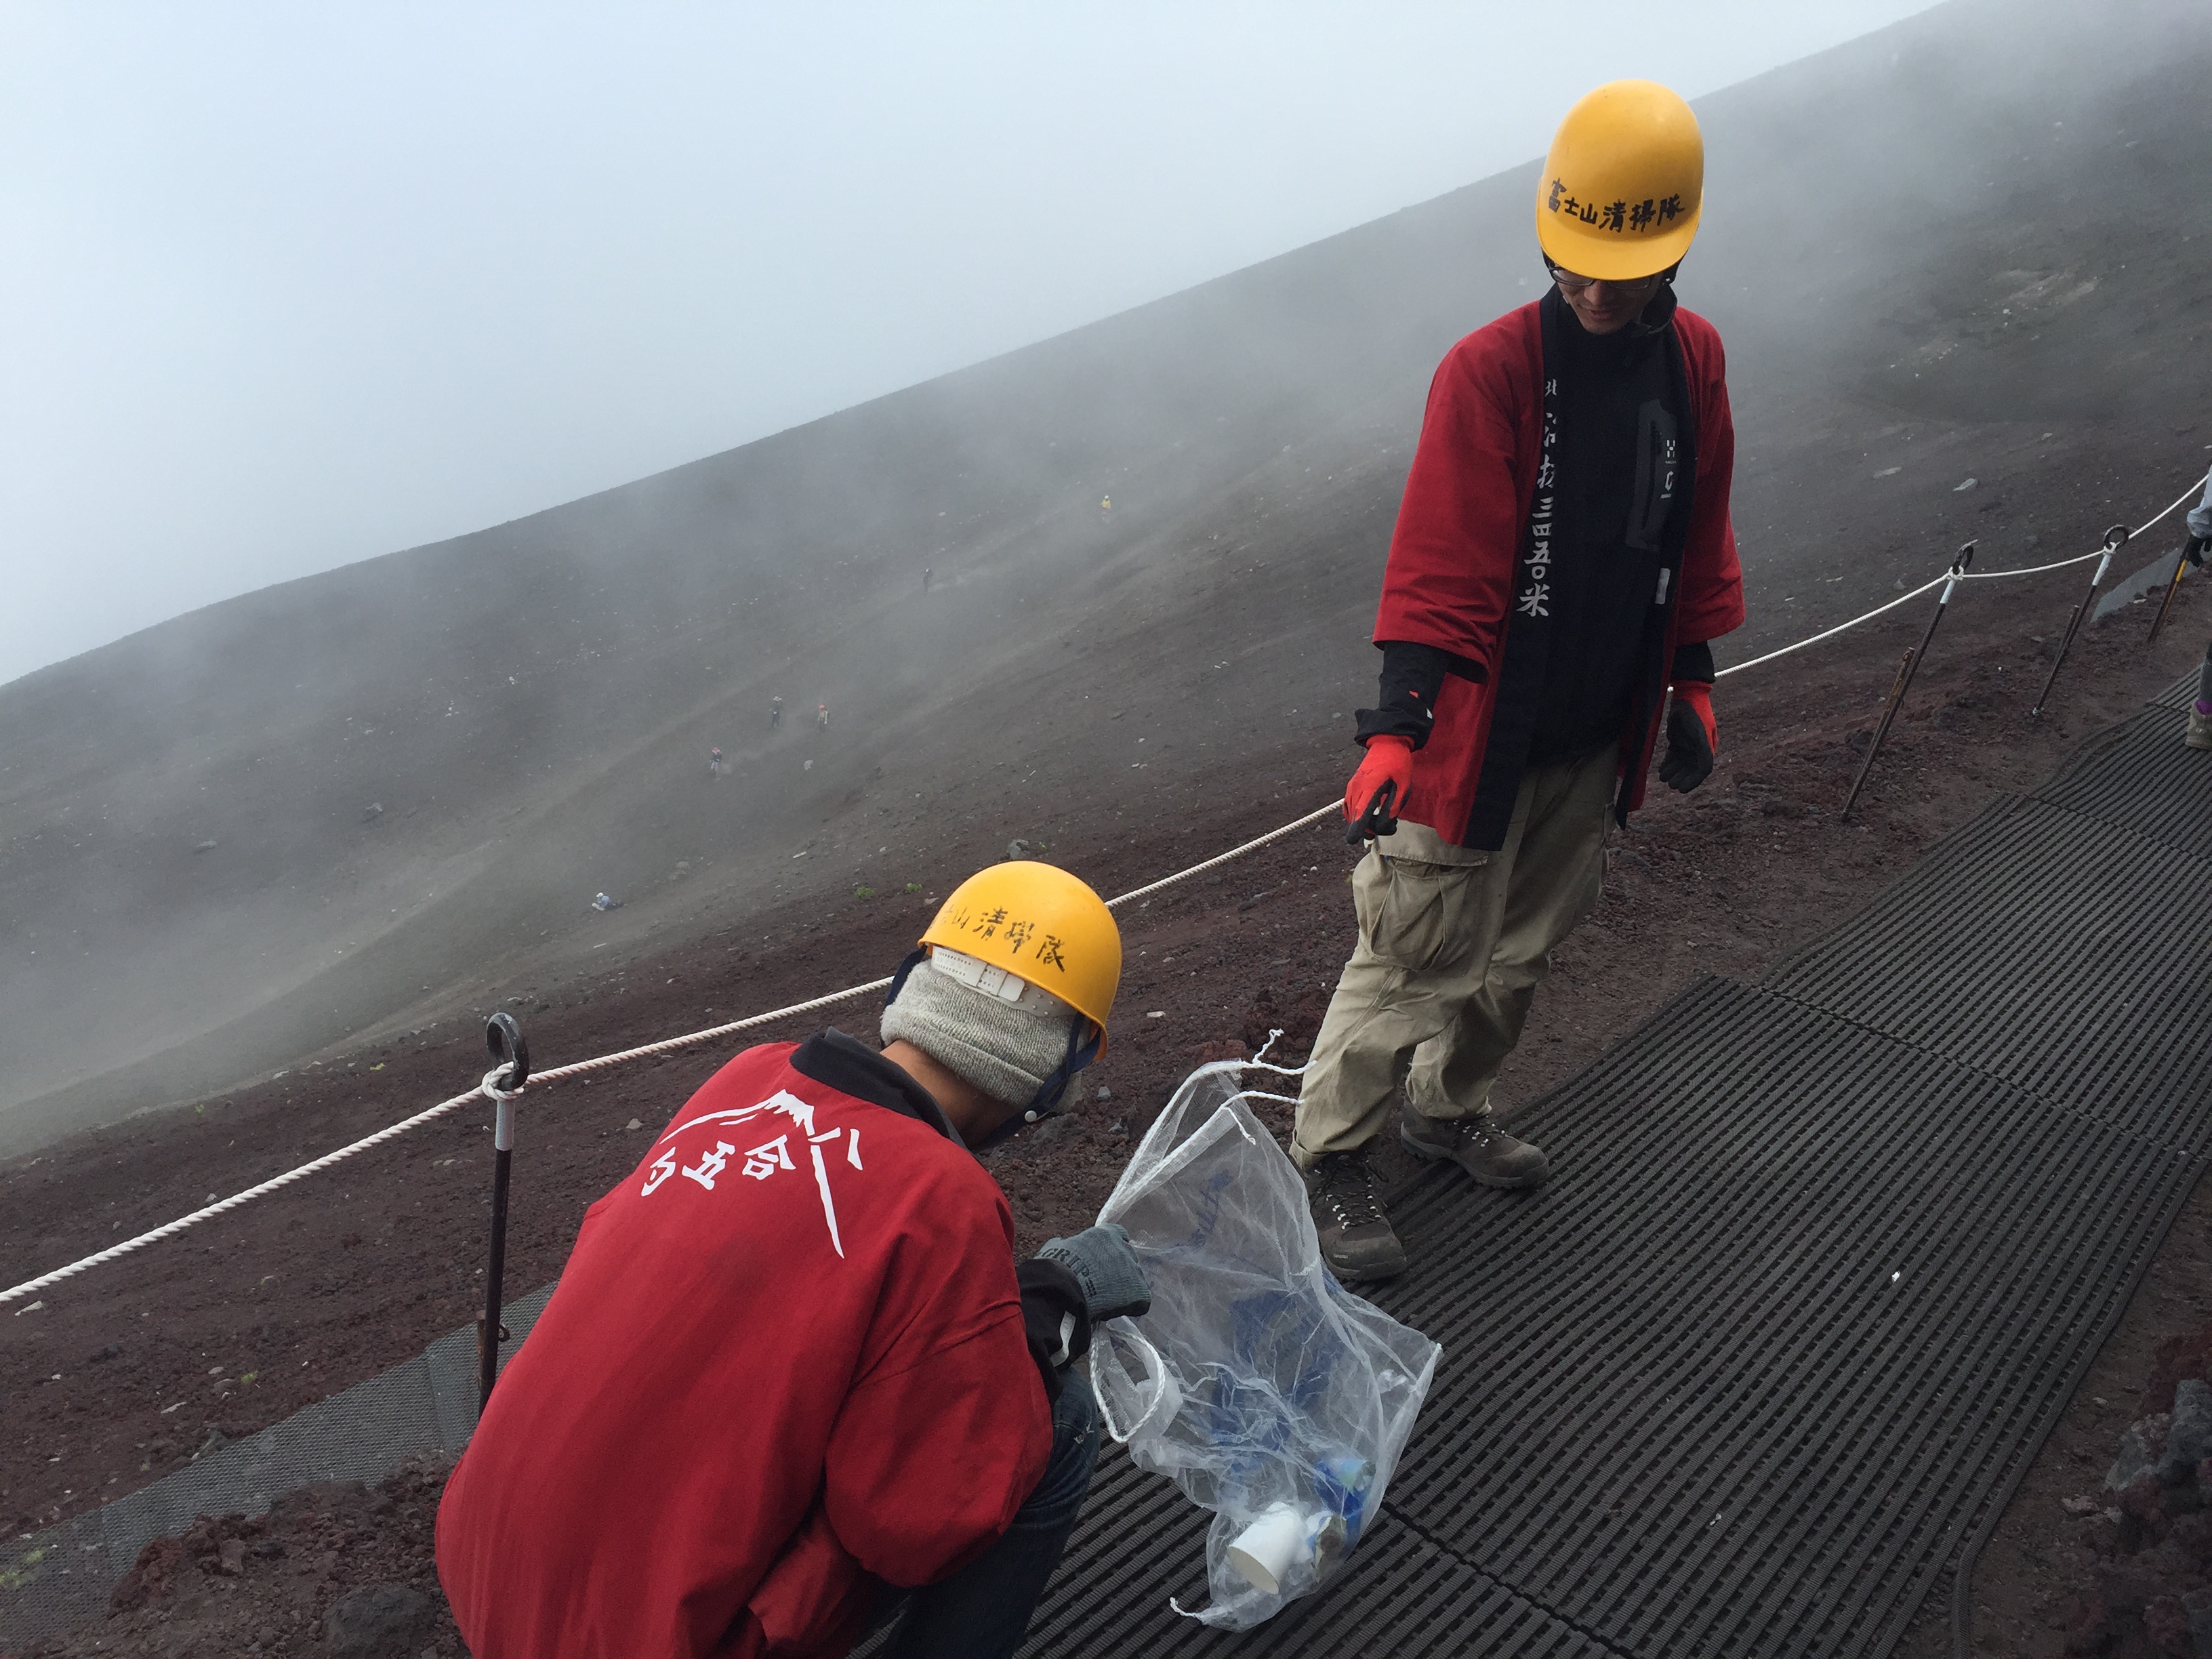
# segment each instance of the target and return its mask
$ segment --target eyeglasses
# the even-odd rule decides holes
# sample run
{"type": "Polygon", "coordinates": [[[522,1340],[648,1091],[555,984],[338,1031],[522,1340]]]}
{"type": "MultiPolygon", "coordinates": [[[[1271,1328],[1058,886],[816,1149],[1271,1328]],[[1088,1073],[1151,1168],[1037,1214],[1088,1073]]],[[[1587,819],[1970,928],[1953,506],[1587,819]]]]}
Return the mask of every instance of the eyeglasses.
{"type": "Polygon", "coordinates": [[[1629,291],[1647,289],[1660,282],[1663,272],[1638,278],[1617,281],[1582,276],[1567,271],[1547,259],[1547,268],[1564,295],[1578,295],[1602,280],[1609,287],[1629,291]]]}

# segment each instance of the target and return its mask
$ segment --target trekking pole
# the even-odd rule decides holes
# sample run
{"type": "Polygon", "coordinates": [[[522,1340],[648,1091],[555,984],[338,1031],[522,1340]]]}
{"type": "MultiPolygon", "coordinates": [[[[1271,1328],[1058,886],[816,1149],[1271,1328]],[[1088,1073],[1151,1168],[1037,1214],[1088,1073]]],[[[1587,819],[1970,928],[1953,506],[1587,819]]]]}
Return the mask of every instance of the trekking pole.
{"type": "Polygon", "coordinates": [[[2185,536],[2181,550],[2177,555],[2174,570],[2146,641],[2147,646],[2155,643],[2187,566],[2190,539],[2185,536]]]}
{"type": "Polygon", "coordinates": [[[526,1045],[519,1024],[506,1012],[498,1012],[487,1020],[485,1044],[493,1060],[507,1068],[496,1083],[487,1080],[487,1089],[495,1093],[495,1166],[485,1310],[479,1324],[480,1419],[497,1377],[500,1346],[508,1335],[501,1323],[504,1256],[513,1138],[514,1102],[526,1083],[529,1069],[526,1045]]]}
{"type": "Polygon", "coordinates": [[[2030,714],[2031,718],[2039,718],[2053,684],[2081,626],[2092,613],[2099,587],[2116,555],[2128,541],[2130,532],[2126,525],[2115,525],[2107,530],[2100,559],[2089,583],[2087,592],[2069,617],[2050,672],[2030,714]]]}
{"type": "Polygon", "coordinates": [[[1958,583],[1971,564],[1978,542],[1970,540],[1962,546],[1950,569],[1917,650],[1907,650],[1901,663],[1888,700],[1869,747],[1867,756],[1838,817],[1847,822],[1919,665],[1923,662],[1929,645],[1958,583]]]}

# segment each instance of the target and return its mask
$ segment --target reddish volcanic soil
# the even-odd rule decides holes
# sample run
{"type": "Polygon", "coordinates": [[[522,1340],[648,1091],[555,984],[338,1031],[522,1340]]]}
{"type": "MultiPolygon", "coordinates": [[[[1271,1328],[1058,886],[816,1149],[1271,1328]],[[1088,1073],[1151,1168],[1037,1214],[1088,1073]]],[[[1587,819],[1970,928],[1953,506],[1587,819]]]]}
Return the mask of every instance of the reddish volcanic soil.
{"type": "MultiPolygon", "coordinates": [[[[1025,352],[532,520],[234,600],[0,689],[0,1285],[33,1277],[254,1183],[474,1085],[489,1011],[514,1012],[544,1068],[787,1005],[889,973],[948,885],[1019,838],[1112,895],[1192,865],[1335,798],[1351,763],[1349,709],[1373,696],[1372,604],[1430,371],[1452,338],[1535,293],[1527,168],[1025,352]],[[826,697],[835,729],[800,725],[826,697]]],[[[1723,330],[1740,439],[1734,501],[1751,615],[1723,665],[1818,632],[1928,578],[1971,536],[1984,569],[2063,558],[2166,502],[2212,456],[2203,354],[2212,43],[2199,8],[2136,0],[2061,16],[1970,0],[1706,100],[1712,203],[1681,293],[1723,330]]],[[[1501,1090],[1509,1108],[1557,1086],[1703,971],[1753,975],[1858,908],[1998,793],[2032,786],[2197,660],[2212,615],[2193,581],[2155,649],[2140,605],[2086,635],[2039,723],[2027,719],[2083,570],[1965,589],[1850,824],[1837,814],[1896,664],[1933,601],[1721,684],[1722,764],[1690,798],[1661,790],[1616,846],[1601,909],[1565,945],[1501,1090]]],[[[490,1176],[489,1111],[477,1105],[0,1315],[0,1525],[18,1534],[88,1510],[414,1354],[478,1310],[490,1176]]],[[[1282,1054],[1302,1056],[1352,938],[1351,848],[1323,823],[1130,908],[1111,1050],[1084,1079],[1077,1109],[991,1154],[1027,1247],[1088,1223],[1147,1121],[1191,1066],[1284,1030],[1282,1054]]],[[[383,1493],[323,1491],[156,1551],[115,1617],[47,1644],[55,1652],[298,1652],[346,1592],[378,1582],[427,1589],[437,1470],[418,1468],[383,1493]]],[[[2104,1595],[2115,1652],[2148,1638],[2094,1526],[2062,1503],[2092,1492],[2149,1394],[2160,1344],[2203,1326],[2212,1194],[2199,1192],[2012,1504],[1977,1577],[1980,1651],[2057,1654],[2081,1597],[2104,1595]]],[[[556,1277],[579,1219],[729,1050],[704,1048],[530,1091],[520,1109],[506,1283],[516,1293],[556,1277]]],[[[1899,1650],[1931,1659],[1949,1640],[1939,1595],[1899,1650]]],[[[2171,520],[2113,574],[2172,550],[2171,520]]],[[[870,1001],[831,1017],[872,1037],[870,1001]]]]}
{"type": "MultiPolygon", "coordinates": [[[[1997,792],[2031,785],[2196,660],[2204,623],[2200,594],[2185,588],[2166,636],[2146,651],[2139,606],[2081,642],[2042,723],[2026,719],[2073,587],[2045,581],[1972,587],[1955,607],[1852,823],[1836,817],[1896,655],[1924,620],[1921,604],[1855,638],[1723,684],[1723,763],[1705,787],[1685,799],[1662,791],[1617,845],[1602,909],[1564,946],[1503,1089],[1515,1104],[1561,1082],[1702,970],[1749,975],[1849,914],[1997,792]]],[[[401,1360],[472,1316],[480,1293],[489,1160],[487,1113],[468,1109],[197,1231],[67,1283],[0,1329],[10,1432],[0,1452],[0,1516],[22,1532],[112,1498],[173,1468],[214,1429],[234,1438],[401,1360]]],[[[1086,1077],[1080,1111],[992,1155],[1027,1247],[1087,1224],[1145,1122],[1188,1068],[1283,1027],[1290,1054],[1310,1041],[1352,927],[1345,878],[1355,854],[1325,823],[1162,895],[1124,917],[1129,965],[1109,1054],[1086,1077]]],[[[0,1172],[0,1260],[15,1272],[70,1260],[240,1183],[239,1146],[264,1147],[263,1170],[299,1160],[466,1086],[483,1069],[472,1019],[179,1112],[84,1136],[0,1172]]],[[[877,975],[894,962],[930,908],[927,894],[776,915],[735,934],[611,963],[602,975],[513,994],[544,1065],[612,1049],[877,975]]],[[[2197,1282],[2174,1264],[2202,1262],[2208,1214],[2202,1199],[2186,1215],[2100,1365],[2029,1476],[1984,1570],[1989,1632],[2043,1630],[2069,1610],[2032,1571],[2014,1570],[2075,1525],[2052,1498],[2092,1486],[2139,1404],[2129,1388],[2159,1340],[2204,1318],[2197,1282]]],[[[721,1048],[665,1057],[530,1094],[519,1136],[507,1283],[517,1291],[554,1278],[584,1206],[630,1169],[655,1127],[727,1055],[721,1048]]],[[[1122,890],[1289,819],[1338,787],[1340,756],[1316,749],[1300,775],[1246,779],[1183,823],[1158,823],[1071,859],[1109,890],[1122,890]]],[[[378,1576],[427,1583],[427,1560],[366,1553],[372,1528],[350,1546],[307,1553],[322,1577],[288,1593],[304,1608],[378,1576]]],[[[264,1603],[249,1594],[256,1556],[238,1588],[190,1598],[207,1636],[241,1637],[264,1603]]],[[[1932,1601],[1905,1653],[1941,1652],[1942,1610],[1932,1601]]],[[[872,1035],[872,1006],[858,1003],[838,1023],[872,1035]]],[[[272,1535],[325,1522],[278,1517],[272,1535]]]]}

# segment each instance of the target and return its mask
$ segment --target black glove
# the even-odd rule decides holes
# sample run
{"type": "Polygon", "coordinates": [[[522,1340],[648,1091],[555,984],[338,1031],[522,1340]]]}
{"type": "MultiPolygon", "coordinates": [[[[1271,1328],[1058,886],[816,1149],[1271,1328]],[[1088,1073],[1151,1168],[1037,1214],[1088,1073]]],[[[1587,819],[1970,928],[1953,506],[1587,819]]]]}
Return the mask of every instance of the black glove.
{"type": "Polygon", "coordinates": [[[1049,1239],[1038,1251],[1038,1260],[1054,1262],[1066,1268],[1082,1287],[1091,1323],[1121,1316],[1140,1316],[1150,1310],[1150,1291],[1125,1227],[1109,1223],[1093,1226],[1069,1238],[1049,1239]]]}
{"type": "Polygon", "coordinates": [[[2209,544],[2207,538],[2191,536],[2185,547],[2185,555],[2190,563],[2200,568],[2203,568],[2205,550],[2209,544]]]}
{"type": "Polygon", "coordinates": [[[1712,771],[1717,734],[1710,702],[1711,686],[1693,681],[1677,684],[1668,720],[1668,746],[1659,772],[1662,781],[1680,793],[1688,793],[1701,785],[1712,771]]]}

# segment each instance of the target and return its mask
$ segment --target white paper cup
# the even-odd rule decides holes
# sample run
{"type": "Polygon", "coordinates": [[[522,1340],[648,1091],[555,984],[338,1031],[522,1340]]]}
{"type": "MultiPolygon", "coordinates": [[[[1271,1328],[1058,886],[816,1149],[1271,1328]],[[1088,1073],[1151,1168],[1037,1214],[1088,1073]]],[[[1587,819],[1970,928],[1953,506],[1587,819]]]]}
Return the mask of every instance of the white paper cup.
{"type": "Polygon", "coordinates": [[[1311,1559],[1307,1519],[1291,1504],[1278,1502],[1261,1513],[1227,1548],[1227,1560],[1253,1587],[1269,1595],[1279,1592],[1283,1578],[1292,1567],[1311,1559]]]}

